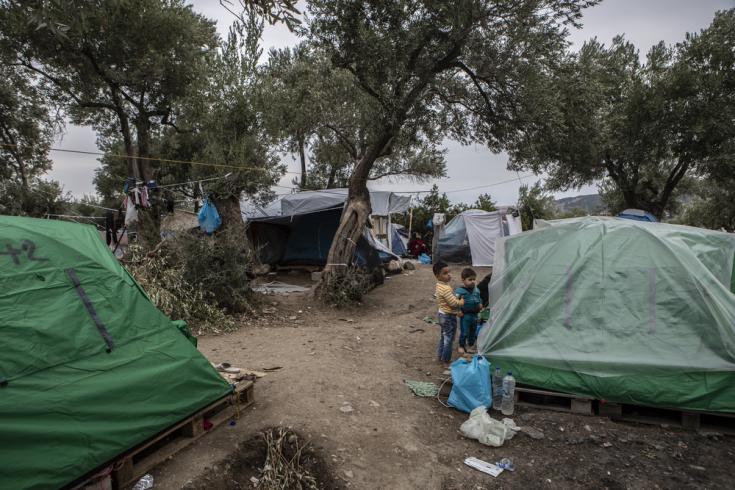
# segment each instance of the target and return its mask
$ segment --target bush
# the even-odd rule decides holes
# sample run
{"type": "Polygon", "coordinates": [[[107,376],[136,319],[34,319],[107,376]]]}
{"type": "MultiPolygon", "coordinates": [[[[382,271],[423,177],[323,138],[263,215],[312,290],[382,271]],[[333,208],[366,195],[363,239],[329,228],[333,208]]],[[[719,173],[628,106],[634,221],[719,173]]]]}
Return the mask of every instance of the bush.
{"type": "Polygon", "coordinates": [[[360,268],[355,267],[351,267],[345,270],[323,273],[322,281],[317,292],[318,297],[326,304],[333,305],[339,308],[351,305],[360,302],[365,294],[370,290],[373,284],[373,278],[368,272],[360,268]]]}
{"type": "Polygon", "coordinates": [[[186,320],[196,335],[211,333],[217,334],[235,330],[237,326],[235,320],[227,313],[239,313],[251,310],[249,302],[249,279],[248,272],[252,265],[253,256],[244,245],[243,240],[237,240],[234,234],[225,231],[212,237],[185,235],[162,242],[152,251],[147,253],[139,245],[131,245],[125,260],[128,270],[141,285],[158,308],[172,318],[186,320]]]}

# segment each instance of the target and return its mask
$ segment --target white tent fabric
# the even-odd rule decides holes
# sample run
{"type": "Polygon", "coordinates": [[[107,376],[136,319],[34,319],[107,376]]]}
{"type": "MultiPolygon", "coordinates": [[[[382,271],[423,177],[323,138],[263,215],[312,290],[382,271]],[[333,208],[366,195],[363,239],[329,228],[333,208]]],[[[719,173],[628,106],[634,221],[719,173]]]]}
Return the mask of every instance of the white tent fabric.
{"type": "Polygon", "coordinates": [[[505,218],[508,224],[508,235],[514,235],[518,234],[522,232],[522,221],[520,216],[515,216],[515,217],[511,214],[506,214],[505,218]]]}
{"type": "MultiPolygon", "coordinates": [[[[348,194],[348,189],[341,188],[315,191],[306,191],[284,196],[281,200],[281,214],[285,216],[306,213],[340,206],[346,201],[348,194]]],[[[401,196],[389,191],[370,191],[371,204],[373,216],[387,216],[391,214],[406,212],[410,206],[410,196],[401,196]]]]}
{"type": "Polygon", "coordinates": [[[473,266],[492,266],[495,254],[495,247],[496,239],[503,236],[503,230],[502,215],[499,211],[489,213],[463,213],[463,216],[468,238],[473,266]]]}
{"type": "Polygon", "coordinates": [[[281,205],[279,201],[276,201],[266,206],[259,206],[247,199],[243,199],[240,203],[241,214],[244,220],[251,218],[258,218],[275,216],[279,216],[281,213],[281,205]]]}

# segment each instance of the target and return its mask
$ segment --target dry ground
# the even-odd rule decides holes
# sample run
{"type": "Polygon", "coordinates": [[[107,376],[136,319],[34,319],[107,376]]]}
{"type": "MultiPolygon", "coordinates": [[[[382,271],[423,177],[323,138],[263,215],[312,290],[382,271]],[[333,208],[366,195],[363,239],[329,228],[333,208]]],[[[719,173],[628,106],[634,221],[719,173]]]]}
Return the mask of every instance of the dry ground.
{"type": "MultiPolygon", "coordinates": [[[[262,301],[266,314],[245,321],[239,332],[221,336],[200,338],[199,349],[211,360],[254,370],[282,366],[256,383],[255,394],[256,404],[243,415],[235,426],[221,426],[156,470],[156,489],[199,488],[249,488],[249,481],[236,482],[218,477],[224,466],[242,465],[242,454],[236,454],[237,445],[252,438],[259,430],[278,425],[292,426],[310,441],[315,453],[324,459],[322,480],[328,488],[419,488],[423,489],[484,488],[732,488],[733,438],[698,434],[665,427],[616,423],[607,419],[520,408],[514,417],[519,426],[530,425],[544,432],[544,438],[536,441],[520,433],[502,448],[491,448],[463,438],[457,431],[467,415],[440,405],[435,399],[415,398],[402,382],[406,379],[439,381],[442,370],[435,361],[436,327],[420,320],[436,311],[432,297],[434,282],[429,266],[421,266],[414,272],[389,278],[385,285],[371,292],[361,307],[343,311],[318,306],[307,295],[269,296],[262,301]],[[496,480],[462,464],[467,455],[493,462],[508,456],[516,462],[515,473],[503,472],[496,480]],[[348,403],[354,410],[347,414],[339,409],[348,403]]],[[[284,276],[279,280],[303,284],[303,278],[284,276]]]]}

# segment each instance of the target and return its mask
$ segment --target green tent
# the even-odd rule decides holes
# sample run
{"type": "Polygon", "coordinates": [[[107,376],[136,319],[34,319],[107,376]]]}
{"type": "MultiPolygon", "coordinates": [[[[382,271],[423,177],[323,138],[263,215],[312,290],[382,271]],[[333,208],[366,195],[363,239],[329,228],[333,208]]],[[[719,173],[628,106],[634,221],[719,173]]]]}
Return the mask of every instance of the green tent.
{"type": "Polygon", "coordinates": [[[56,221],[0,216],[0,337],[3,351],[0,357],[0,489],[50,489],[66,485],[230,392],[231,388],[179,330],[151,301],[105,246],[94,227],[56,221]]]}
{"type": "Polygon", "coordinates": [[[735,303],[733,268],[735,253],[735,235],[696,228],[613,218],[593,218],[552,221],[551,226],[499,240],[490,292],[493,322],[480,334],[479,349],[504,371],[510,370],[520,383],[622,403],[710,411],[735,412],[735,303]]]}

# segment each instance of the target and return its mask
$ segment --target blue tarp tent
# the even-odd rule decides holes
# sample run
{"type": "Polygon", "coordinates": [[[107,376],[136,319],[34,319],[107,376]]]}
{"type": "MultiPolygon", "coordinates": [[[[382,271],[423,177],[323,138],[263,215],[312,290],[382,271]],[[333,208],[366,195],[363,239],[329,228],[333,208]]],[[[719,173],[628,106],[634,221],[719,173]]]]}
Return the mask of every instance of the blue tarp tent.
{"type": "Polygon", "coordinates": [[[616,215],[621,218],[634,220],[638,221],[655,222],[659,221],[653,215],[645,211],[637,209],[627,209],[616,215]]]}

